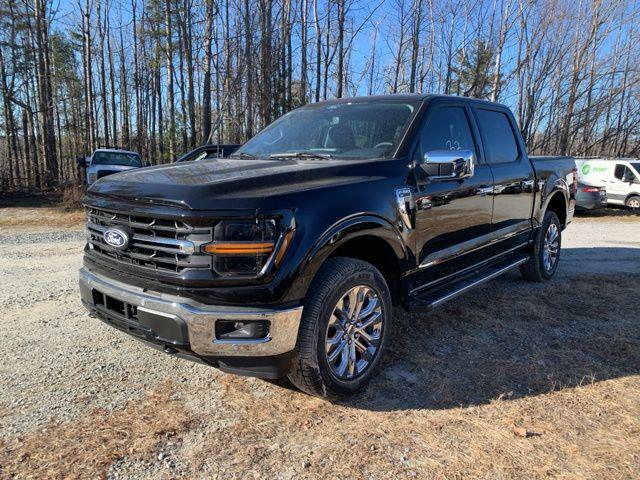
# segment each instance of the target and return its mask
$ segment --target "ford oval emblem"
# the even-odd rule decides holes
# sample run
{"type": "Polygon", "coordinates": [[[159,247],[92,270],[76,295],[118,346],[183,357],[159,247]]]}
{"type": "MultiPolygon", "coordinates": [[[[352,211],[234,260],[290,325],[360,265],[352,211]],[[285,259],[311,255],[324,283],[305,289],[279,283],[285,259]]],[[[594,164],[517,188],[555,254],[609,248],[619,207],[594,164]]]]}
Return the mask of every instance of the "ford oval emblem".
{"type": "Polygon", "coordinates": [[[105,230],[103,234],[103,238],[106,244],[116,249],[120,250],[124,249],[128,246],[130,238],[128,234],[124,231],[120,229],[116,228],[110,228],[105,230]]]}

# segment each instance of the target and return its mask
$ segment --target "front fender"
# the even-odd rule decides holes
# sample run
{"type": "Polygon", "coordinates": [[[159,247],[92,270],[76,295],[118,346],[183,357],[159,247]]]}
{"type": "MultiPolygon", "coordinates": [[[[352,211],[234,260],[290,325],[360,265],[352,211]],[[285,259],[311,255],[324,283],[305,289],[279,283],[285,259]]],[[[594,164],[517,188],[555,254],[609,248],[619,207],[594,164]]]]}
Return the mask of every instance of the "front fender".
{"type": "Polygon", "coordinates": [[[338,249],[350,241],[360,237],[370,236],[378,238],[386,242],[393,251],[401,267],[410,261],[410,252],[407,248],[400,233],[391,222],[382,217],[369,214],[363,214],[346,218],[329,227],[319,238],[308,251],[299,267],[298,279],[293,286],[289,296],[303,299],[313,279],[324,262],[328,258],[338,249]]]}

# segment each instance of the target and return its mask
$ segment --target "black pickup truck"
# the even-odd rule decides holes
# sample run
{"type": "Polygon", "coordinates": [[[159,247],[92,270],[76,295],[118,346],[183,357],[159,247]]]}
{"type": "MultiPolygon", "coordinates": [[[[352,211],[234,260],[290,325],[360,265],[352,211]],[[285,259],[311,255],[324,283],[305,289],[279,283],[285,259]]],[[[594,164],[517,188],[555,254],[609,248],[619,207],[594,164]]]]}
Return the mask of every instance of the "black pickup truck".
{"type": "Polygon", "coordinates": [[[171,354],[201,361],[229,372],[267,378],[287,377],[304,392],[328,398],[351,394],[366,384],[381,361],[392,331],[392,307],[396,305],[422,313],[517,266],[526,280],[542,281],[553,277],[559,263],[562,232],[574,213],[576,183],[573,159],[565,157],[529,158],[511,111],[498,104],[464,98],[430,95],[394,95],[333,100],[301,107],[276,120],[228,158],[179,163],[130,171],[101,179],[90,188],[84,201],[88,218],[84,266],[79,273],[82,302],[101,320],[171,354]]]}

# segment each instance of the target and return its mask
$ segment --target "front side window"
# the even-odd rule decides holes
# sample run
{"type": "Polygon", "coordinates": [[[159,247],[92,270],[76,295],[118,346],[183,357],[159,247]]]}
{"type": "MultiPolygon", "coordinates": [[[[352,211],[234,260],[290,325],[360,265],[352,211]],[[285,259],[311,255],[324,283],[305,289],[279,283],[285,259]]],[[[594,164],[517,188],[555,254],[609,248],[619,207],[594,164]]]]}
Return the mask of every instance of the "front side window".
{"type": "Polygon", "coordinates": [[[483,142],[484,149],[486,154],[487,162],[491,164],[496,164],[514,162],[518,160],[519,154],[516,139],[508,117],[505,113],[498,111],[482,109],[477,109],[476,113],[483,142]]]}
{"type": "Polygon", "coordinates": [[[92,164],[97,165],[115,165],[137,167],[141,167],[142,163],[139,155],[131,153],[121,152],[95,152],[92,159],[92,164]]]}
{"type": "MultiPolygon", "coordinates": [[[[627,166],[623,164],[616,164],[614,175],[617,179],[623,182],[628,183],[640,183],[640,180],[638,176],[632,169],[627,166]]],[[[640,167],[640,163],[634,164],[633,162],[631,165],[635,167],[640,167]]]]}
{"type": "Polygon", "coordinates": [[[333,158],[360,159],[390,157],[395,150],[419,106],[419,102],[381,101],[365,102],[327,104],[313,104],[291,111],[267,127],[230,156],[239,158],[248,157],[266,158],[299,154],[308,155],[324,155],[333,158]]]}
{"type": "Polygon", "coordinates": [[[420,149],[422,154],[436,150],[470,150],[475,152],[474,142],[467,116],[463,107],[441,107],[436,110],[427,120],[422,130],[420,140],[420,149]]]}

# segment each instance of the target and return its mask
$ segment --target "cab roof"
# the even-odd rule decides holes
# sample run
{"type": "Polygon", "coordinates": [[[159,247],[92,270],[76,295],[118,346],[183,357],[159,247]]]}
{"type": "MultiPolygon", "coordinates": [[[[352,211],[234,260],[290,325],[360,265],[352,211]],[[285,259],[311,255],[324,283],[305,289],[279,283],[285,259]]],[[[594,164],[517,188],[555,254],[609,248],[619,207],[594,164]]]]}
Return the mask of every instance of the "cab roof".
{"type": "Polygon", "coordinates": [[[423,101],[435,99],[452,99],[468,101],[475,103],[491,105],[496,105],[504,107],[504,105],[486,100],[469,97],[450,95],[435,94],[413,93],[397,93],[395,94],[374,95],[368,96],[346,97],[327,100],[315,103],[317,105],[322,104],[326,105],[339,104],[354,102],[383,102],[391,100],[412,102],[419,101],[423,101]]]}
{"type": "Polygon", "coordinates": [[[111,148],[99,148],[94,151],[94,154],[98,152],[113,153],[123,153],[137,155],[139,156],[139,153],[133,151],[121,149],[111,148]]]}

